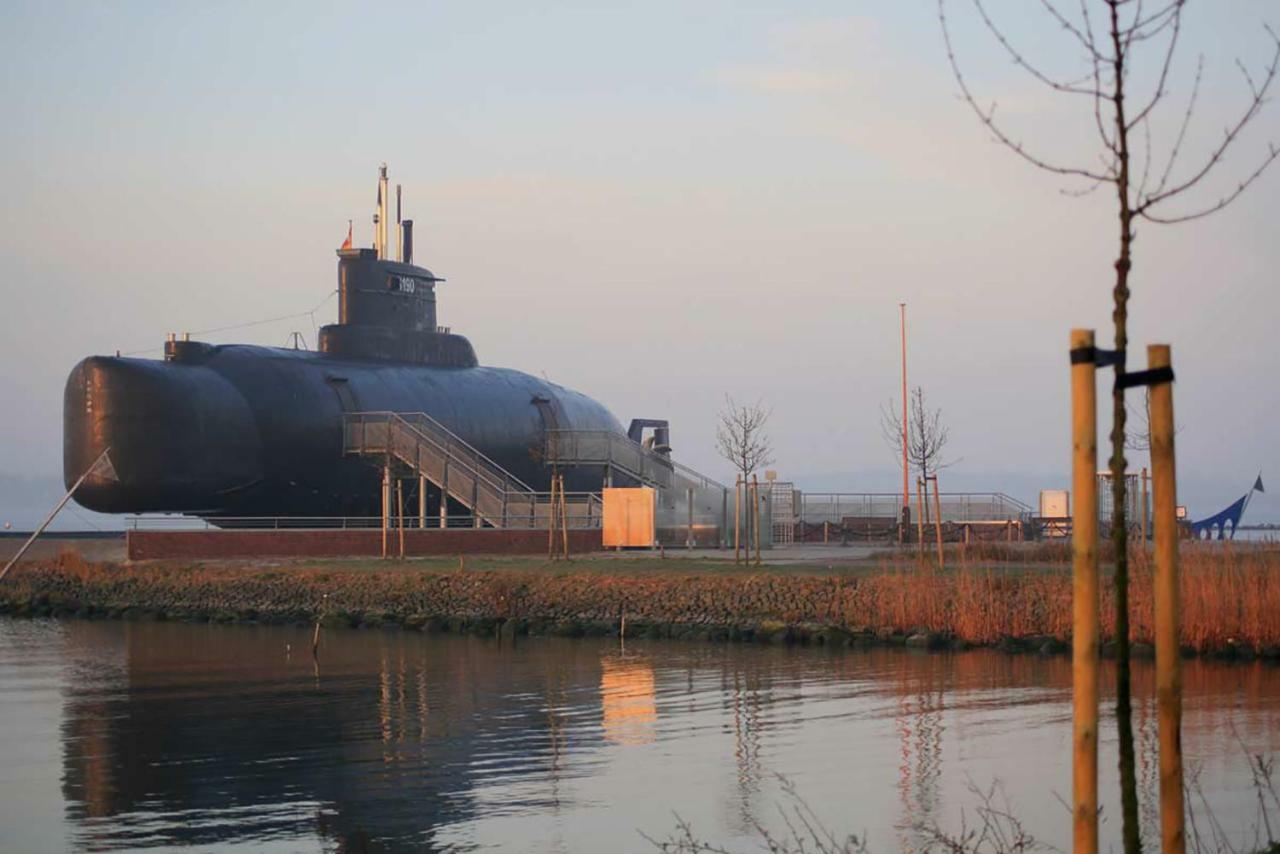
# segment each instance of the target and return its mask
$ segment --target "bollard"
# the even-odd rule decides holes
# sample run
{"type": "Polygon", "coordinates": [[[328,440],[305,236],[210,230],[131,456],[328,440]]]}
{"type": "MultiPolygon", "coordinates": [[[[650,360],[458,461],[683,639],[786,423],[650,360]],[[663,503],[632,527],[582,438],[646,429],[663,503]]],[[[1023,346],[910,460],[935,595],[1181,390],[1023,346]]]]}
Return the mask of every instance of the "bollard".
{"type": "Polygon", "coordinates": [[[1073,606],[1073,834],[1075,854],[1096,854],[1098,848],[1097,793],[1099,588],[1098,551],[1096,371],[1093,330],[1075,329],[1070,334],[1072,399],[1073,482],[1074,509],[1072,522],[1073,606]]]}
{"type": "MultiPolygon", "coordinates": [[[[1181,742],[1180,602],[1176,508],[1176,483],[1172,375],[1170,370],[1167,377],[1151,380],[1150,401],[1151,456],[1155,546],[1154,591],[1160,810],[1162,850],[1171,854],[1181,854],[1185,849],[1183,776],[1181,742]]],[[[1154,371],[1171,369],[1171,351],[1169,345],[1150,345],[1148,349],[1148,370],[1154,371]]]]}

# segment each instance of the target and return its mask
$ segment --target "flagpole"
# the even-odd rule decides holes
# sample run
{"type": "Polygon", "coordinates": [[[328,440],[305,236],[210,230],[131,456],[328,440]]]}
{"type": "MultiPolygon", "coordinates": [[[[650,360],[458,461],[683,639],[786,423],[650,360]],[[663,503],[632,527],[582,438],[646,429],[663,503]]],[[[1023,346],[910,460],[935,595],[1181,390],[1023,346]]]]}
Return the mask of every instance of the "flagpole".
{"type": "Polygon", "coordinates": [[[902,497],[903,505],[900,513],[899,538],[900,545],[905,539],[907,519],[910,507],[910,500],[908,480],[908,443],[909,439],[908,426],[907,382],[905,312],[905,302],[900,302],[900,314],[902,405],[902,497]]]}

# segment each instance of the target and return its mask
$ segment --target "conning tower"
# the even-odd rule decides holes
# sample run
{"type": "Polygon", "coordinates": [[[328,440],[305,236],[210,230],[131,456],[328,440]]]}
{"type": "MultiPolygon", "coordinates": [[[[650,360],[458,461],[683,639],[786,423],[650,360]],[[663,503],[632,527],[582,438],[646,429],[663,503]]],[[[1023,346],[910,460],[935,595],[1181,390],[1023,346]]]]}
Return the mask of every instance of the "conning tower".
{"type": "Polygon", "coordinates": [[[386,238],[387,210],[387,177],[385,163],[379,171],[378,211],[374,216],[375,247],[354,249],[348,243],[338,250],[339,323],[323,326],[319,336],[319,351],[346,358],[380,360],[446,367],[474,367],[479,363],[469,340],[437,325],[435,285],[443,280],[427,269],[413,264],[413,221],[400,218],[400,186],[396,193],[396,222],[399,235],[397,258],[389,258],[386,238]]]}

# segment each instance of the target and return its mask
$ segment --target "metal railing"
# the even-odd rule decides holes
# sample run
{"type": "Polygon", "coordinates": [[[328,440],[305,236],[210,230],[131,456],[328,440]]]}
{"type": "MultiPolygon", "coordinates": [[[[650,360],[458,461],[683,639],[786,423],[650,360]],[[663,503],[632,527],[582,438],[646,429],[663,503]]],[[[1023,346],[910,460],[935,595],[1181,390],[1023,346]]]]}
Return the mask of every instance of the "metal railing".
{"type": "Polygon", "coordinates": [[[673,460],[671,464],[677,475],[698,488],[724,491],[730,489],[727,486],[687,466],[673,460]]]}
{"type": "MultiPolygon", "coordinates": [[[[846,518],[867,519],[899,519],[903,502],[901,493],[798,493],[798,505],[795,512],[796,521],[810,524],[837,523],[846,518]]],[[[1026,519],[1034,512],[1030,506],[1003,493],[940,493],[939,498],[942,522],[1008,521],[1026,519]]],[[[926,515],[931,519],[934,515],[933,500],[931,495],[926,515]]],[[[910,496],[913,519],[917,513],[915,496],[910,496]]]]}
{"type": "Polygon", "coordinates": [[[557,430],[547,430],[544,461],[550,464],[568,466],[596,465],[610,468],[646,484],[666,488],[673,484],[674,468],[672,461],[647,449],[624,435],[606,430],[557,430]]]}
{"type": "Polygon", "coordinates": [[[445,493],[472,510],[474,515],[494,525],[501,525],[503,520],[527,518],[531,520],[536,516],[536,495],[532,489],[505,469],[425,413],[400,413],[380,411],[351,413],[344,416],[344,454],[385,455],[398,460],[416,473],[424,476],[445,493]]]}

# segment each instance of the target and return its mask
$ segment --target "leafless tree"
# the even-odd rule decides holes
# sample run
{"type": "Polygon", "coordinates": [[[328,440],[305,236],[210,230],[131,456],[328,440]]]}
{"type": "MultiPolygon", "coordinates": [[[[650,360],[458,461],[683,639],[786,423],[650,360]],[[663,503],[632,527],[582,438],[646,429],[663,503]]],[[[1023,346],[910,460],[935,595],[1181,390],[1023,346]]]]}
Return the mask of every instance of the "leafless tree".
{"type": "Polygon", "coordinates": [[[1113,289],[1114,371],[1111,440],[1112,535],[1115,551],[1117,698],[1124,847],[1127,852],[1140,851],[1130,693],[1127,528],[1125,492],[1126,407],[1124,397],[1132,252],[1138,223],[1171,224],[1197,220],[1221,210],[1241,196],[1280,155],[1280,147],[1272,140],[1261,150],[1239,179],[1229,182],[1222,192],[1206,195],[1206,179],[1215,180],[1225,159],[1263,108],[1280,69],[1280,40],[1269,26],[1262,29],[1269,41],[1270,59],[1253,72],[1237,59],[1244,85],[1244,105],[1200,161],[1187,166],[1183,156],[1199,95],[1205,63],[1199,59],[1184,104],[1174,109],[1176,132],[1157,146],[1153,141],[1153,119],[1171,96],[1186,0],[1078,0],[1078,8],[1067,12],[1064,0],[1039,0],[1039,7],[1082,62],[1076,73],[1059,76],[1015,45],[990,14],[983,0],[967,0],[986,31],[1013,63],[1051,91],[1082,104],[1081,119],[1097,131],[1098,147],[1073,161],[1060,161],[1032,150],[997,116],[995,103],[980,102],[961,69],[947,16],[947,0],[937,0],[947,56],[962,98],[995,140],[1031,166],[1080,183],[1068,193],[1079,196],[1107,186],[1115,195],[1119,229],[1113,289]],[[1133,69],[1139,61],[1150,62],[1149,86],[1139,87],[1133,69]]]}
{"type": "Polygon", "coordinates": [[[722,457],[733,465],[740,476],[745,479],[758,469],[773,463],[771,440],[763,430],[772,412],[759,401],[751,404],[738,405],[732,397],[726,395],[724,407],[719,414],[719,422],[716,432],[717,451],[722,457]]]}
{"type": "MultiPolygon", "coordinates": [[[[907,458],[909,467],[925,481],[927,491],[928,478],[935,476],[938,471],[951,465],[955,461],[944,461],[943,454],[949,439],[949,429],[942,420],[942,412],[940,408],[929,409],[922,388],[917,387],[911,391],[907,433],[907,458]]],[[[881,430],[885,442],[894,453],[900,466],[902,457],[903,437],[902,424],[897,415],[900,410],[896,401],[891,401],[881,408],[881,430]]],[[[929,501],[925,501],[923,518],[927,523],[929,516],[929,501]]]]}

